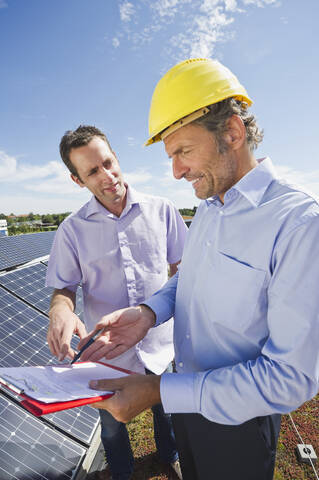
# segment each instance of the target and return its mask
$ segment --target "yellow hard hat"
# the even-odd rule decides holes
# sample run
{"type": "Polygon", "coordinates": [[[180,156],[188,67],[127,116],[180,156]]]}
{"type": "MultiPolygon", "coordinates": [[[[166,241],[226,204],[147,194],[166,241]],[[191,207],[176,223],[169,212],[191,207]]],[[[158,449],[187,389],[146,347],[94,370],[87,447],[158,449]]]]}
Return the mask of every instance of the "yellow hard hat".
{"type": "Polygon", "coordinates": [[[144,145],[149,145],[158,141],[162,140],[164,131],[177,122],[180,123],[173,128],[176,129],[209,112],[205,107],[231,97],[245,102],[250,106],[252,102],[245,89],[239,82],[236,76],[227,68],[219,62],[215,60],[203,58],[196,58],[183,61],[170,69],[160,80],[156,86],[152,98],[149,116],[149,132],[150,138],[144,145]],[[185,121],[186,116],[191,117],[185,121]]]}

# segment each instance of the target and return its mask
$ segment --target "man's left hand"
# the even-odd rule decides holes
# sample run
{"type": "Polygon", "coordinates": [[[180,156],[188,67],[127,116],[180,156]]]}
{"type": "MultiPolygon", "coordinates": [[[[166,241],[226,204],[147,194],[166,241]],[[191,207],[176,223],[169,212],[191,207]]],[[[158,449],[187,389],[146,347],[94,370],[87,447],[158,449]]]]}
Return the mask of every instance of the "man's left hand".
{"type": "Polygon", "coordinates": [[[108,410],[116,420],[126,423],[146,409],[156,404],[161,402],[160,393],[160,376],[156,375],[143,375],[136,374],[112,380],[99,380],[90,382],[90,387],[97,390],[108,391],[115,391],[114,395],[106,400],[90,404],[93,407],[108,410]]]}

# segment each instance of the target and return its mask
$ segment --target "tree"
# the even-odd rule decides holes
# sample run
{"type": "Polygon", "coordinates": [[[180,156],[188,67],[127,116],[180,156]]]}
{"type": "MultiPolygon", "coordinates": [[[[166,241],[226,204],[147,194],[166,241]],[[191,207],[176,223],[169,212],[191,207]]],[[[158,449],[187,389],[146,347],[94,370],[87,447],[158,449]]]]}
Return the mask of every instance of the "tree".
{"type": "Polygon", "coordinates": [[[193,209],[185,208],[181,209],[179,209],[180,214],[186,216],[193,216],[194,214],[194,213],[193,209]]]}
{"type": "Polygon", "coordinates": [[[45,214],[47,215],[42,215],[42,222],[45,224],[53,224],[54,222],[53,216],[50,214],[45,214]]]}

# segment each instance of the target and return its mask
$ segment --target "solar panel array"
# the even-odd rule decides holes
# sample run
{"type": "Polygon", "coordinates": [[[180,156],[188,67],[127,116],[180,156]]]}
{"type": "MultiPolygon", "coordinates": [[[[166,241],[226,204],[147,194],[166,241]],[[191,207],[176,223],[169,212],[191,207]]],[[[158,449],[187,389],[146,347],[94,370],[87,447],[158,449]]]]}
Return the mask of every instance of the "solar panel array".
{"type": "Polygon", "coordinates": [[[50,231],[44,232],[30,234],[26,234],[14,236],[0,236],[0,271],[7,270],[11,268],[28,262],[35,259],[49,254],[51,249],[55,233],[54,231],[50,231]]]}
{"type": "MultiPolygon", "coordinates": [[[[40,310],[43,314],[48,314],[50,305],[50,301],[53,290],[53,288],[45,286],[46,266],[42,263],[38,263],[23,268],[19,268],[9,272],[4,275],[0,275],[0,284],[15,295],[40,310]]],[[[82,290],[79,286],[77,293],[76,302],[76,313],[83,321],[83,301],[82,290]]]]}
{"type": "MultiPolygon", "coordinates": [[[[75,479],[85,458],[99,423],[98,411],[87,406],[63,411],[41,417],[36,419],[20,405],[17,396],[3,388],[0,392],[0,480],[35,480],[75,479]]],[[[56,363],[57,359],[52,357],[46,339],[49,321],[48,312],[52,289],[45,286],[46,265],[39,261],[31,265],[0,273],[0,366],[46,365],[56,363]]],[[[25,250],[25,256],[15,256],[14,251],[10,253],[9,242],[4,244],[0,237],[0,271],[3,266],[1,257],[8,256],[7,268],[15,267],[31,259],[43,257],[45,251],[49,252],[53,239],[52,234],[49,241],[47,236],[35,238],[35,234],[19,236],[25,238],[20,242],[14,237],[16,241],[12,242],[13,250],[17,251],[30,237],[30,245],[25,250]],[[38,239],[46,237],[46,245],[38,249],[39,253],[35,258],[38,239]],[[2,245],[8,249],[3,256],[2,245]]],[[[81,315],[83,304],[80,287],[77,297],[77,313],[81,315]]],[[[72,348],[76,347],[78,340],[75,335],[71,342],[72,348]]]]}

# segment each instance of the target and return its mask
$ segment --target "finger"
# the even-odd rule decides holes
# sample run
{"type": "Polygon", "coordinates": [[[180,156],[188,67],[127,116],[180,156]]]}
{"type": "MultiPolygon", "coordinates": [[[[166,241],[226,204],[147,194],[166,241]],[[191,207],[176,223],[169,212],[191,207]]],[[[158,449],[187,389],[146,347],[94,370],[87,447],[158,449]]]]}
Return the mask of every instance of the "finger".
{"type": "Polygon", "coordinates": [[[75,353],[73,349],[66,343],[64,343],[61,347],[58,355],[58,359],[59,361],[63,361],[66,358],[74,359],[75,353]]]}
{"type": "Polygon", "coordinates": [[[97,361],[104,357],[105,355],[108,351],[110,347],[110,346],[105,339],[100,339],[102,340],[97,340],[89,347],[85,350],[81,356],[82,361],[97,361]]]}
{"type": "Polygon", "coordinates": [[[70,356],[72,359],[74,356],[74,352],[72,348],[71,347],[71,343],[72,335],[76,330],[74,324],[68,323],[64,328],[62,331],[59,344],[59,354],[58,358],[61,362],[66,356],[70,356]]]}
{"type": "Polygon", "coordinates": [[[95,390],[108,391],[114,392],[115,391],[120,389],[123,383],[120,379],[101,379],[99,380],[91,380],[89,383],[89,387],[95,390]]]}
{"type": "Polygon", "coordinates": [[[88,334],[86,330],[85,326],[82,321],[78,321],[76,330],[80,339],[81,339],[87,336],[88,334]]]}
{"type": "Polygon", "coordinates": [[[109,346],[108,350],[104,353],[104,357],[107,359],[111,360],[120,355],[128,350],[128,346],[124,344],[118,344],[120,345],[116,345],[112,348],[109,346]]]}
{"type": "Polygon", "coordinates": [[[57,357],[59,357],[60,351],[59,339],[57,337],[57,332],[54,330],[52,330],[48,332],[47,341],[48,339],[48,344],[52,354],[56,356],[57,357]]]}
{"type": "Polygon", "coordinates": [[[98,345],[94,345],[94,351],[93,349],[93,345],[83,352],[81,359],[84,361],[90,361],[94,362],[98,361],[103,358],[112,359],[123,353],[127,351],[128,347],[125,345],[119,345],[111,343],[104,343],[99,345],[101,346],[97,349],[98,345]],[[91,349],[92,346],[92,351],[91,349]]]}
{"type": "Polygon", "coordinates": [[[88,335],[87,333],[83,336],[78,344],[78,348],[79,350],[84,347],[93,336],[97,333],[98,329],[94,328],[96,329],[92,330],[88,335]]]}
{"type": "Polygon", "coordinates": [[[102,329],[104,329],[107,331],[108,328],[113,326],[121,319],[123,312],[127,309],[121,309],[104,316],[103,316],[101,320],[96,324],[95,331],[102,329]]]}
{"type": "Polygon", "coordinates": [[[51,337],[50,333],[48,333],[47,337],[47,341],[50,351],[52,354],[52,355],[56,356],[57,354],[57,350],[56,350],[54,342],[51,337]]]}
{"type": "Polygon", "coordinates": [[[99,409],[106,409],[106,405],[105,402],[107,401],[102,401],[104,402],[96,402],[88,405],[88,406],[99,409]]]}
{"type": "Polygon", "coordinates": [[[111,404],[109,400],[105,400],[103,401],[97,402],[90,404],[89,405],[89,406],[94,408],[103,409],[109,411],[112,415],[118,422],[125,423],[129,422],[133,417],[134,419],[134,415],[130,415],[124,414],[116,409],[114,409],[112,404],[111,404]]]}

